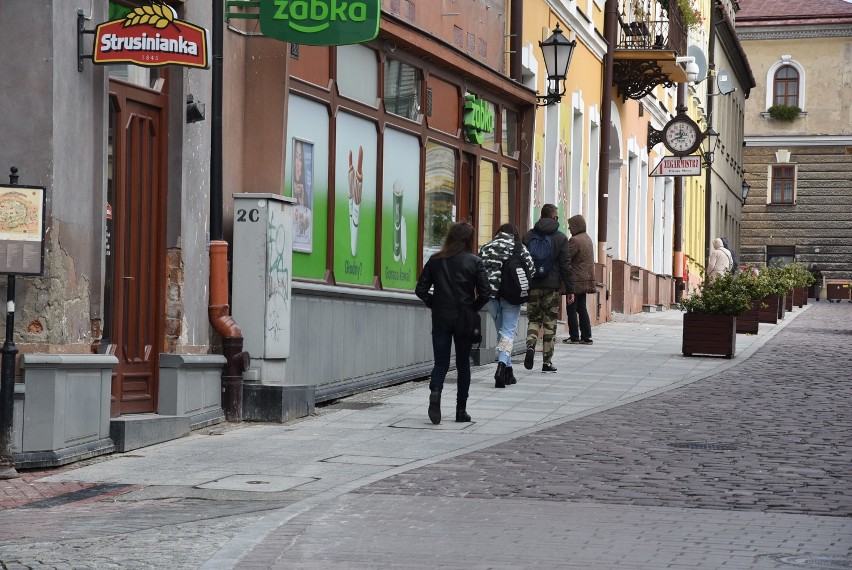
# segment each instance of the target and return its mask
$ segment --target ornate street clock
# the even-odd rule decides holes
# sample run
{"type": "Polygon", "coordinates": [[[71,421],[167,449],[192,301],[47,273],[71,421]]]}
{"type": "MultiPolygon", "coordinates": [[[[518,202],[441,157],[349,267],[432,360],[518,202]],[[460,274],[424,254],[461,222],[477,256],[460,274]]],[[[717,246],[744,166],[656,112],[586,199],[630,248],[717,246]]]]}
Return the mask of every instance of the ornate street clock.
{"type": "Polygon", "coordinates": [[[667,123],[663,130],[663,144],[675,155],[688,155],[696,151],[702,143],[704,136],[699,127],[692,119],[685,115],[678,115],[667,123]]]}

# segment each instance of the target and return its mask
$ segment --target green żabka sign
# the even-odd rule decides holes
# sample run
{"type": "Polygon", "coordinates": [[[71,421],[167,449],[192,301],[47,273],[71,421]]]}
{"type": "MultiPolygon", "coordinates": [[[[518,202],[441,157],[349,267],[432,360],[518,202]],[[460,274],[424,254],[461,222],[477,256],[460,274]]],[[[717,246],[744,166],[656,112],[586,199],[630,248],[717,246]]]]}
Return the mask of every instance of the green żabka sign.
{"type": "Polygon", "coordinates": [[[373,39],[378,36],[380,16],[380,0],[261,0],[259,17],[261,32],[266,36],[282,41],[299,44],[324,46],[343,45],[365,42],[373,39]]]}
{"type": "Polygon", "coordinates": [[[475,144],[482,144],[485,132],[493,132],[494,126],[494,113],[489,107],[487,102],[472,95],[465,95],[463,122],[468,141],[475,144]]]}

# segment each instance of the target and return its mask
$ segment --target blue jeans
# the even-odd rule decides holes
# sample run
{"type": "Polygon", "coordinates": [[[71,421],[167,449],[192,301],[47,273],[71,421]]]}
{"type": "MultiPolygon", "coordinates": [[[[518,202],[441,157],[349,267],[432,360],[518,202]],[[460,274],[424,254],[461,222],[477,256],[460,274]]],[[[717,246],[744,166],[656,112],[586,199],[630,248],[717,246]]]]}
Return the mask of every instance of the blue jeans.
{"type": "Polygon", "coordinates": [[[455,343],[456,365],[458,375],[457,384],[457,402],[467,402],[471,378],[470,357],[472,345],[469,341],[461,339],[451,331],[437,330],[433,328],[432,334],[433,352],[435,363],[431,374],[430,391],[442,390],[445,378],[449,369],[452,344],[455,343]]]}
{"type": "Polygon", "coordinates": [[[498,343],[497,345],[499,362],[503,362],[508,368],[512,368],[511,357],[512,349],[516,332],[521,309],[520,305],[512,305],[507,300],[493,298],[488,301],[487,309],[493,320],[498,334],[498,343]]]}
{"type": "Polygon", "coordinates": [[[591,340],[592,334],[585,293],[575,294],[575,301],[567,306],[567,317],[569,328],[569,335],[571,339],[576,340],[580,339],[585,340],[591,340]]]}

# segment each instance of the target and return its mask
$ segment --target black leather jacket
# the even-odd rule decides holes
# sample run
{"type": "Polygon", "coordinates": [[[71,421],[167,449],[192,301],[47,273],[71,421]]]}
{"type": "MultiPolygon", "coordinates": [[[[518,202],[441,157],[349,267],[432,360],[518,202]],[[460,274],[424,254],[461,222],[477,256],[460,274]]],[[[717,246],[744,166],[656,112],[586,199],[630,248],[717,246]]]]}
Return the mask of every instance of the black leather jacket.
{"type": "Polygon", "coordinates": [[[415,293],[432,311],[432,321],[433,329],[444,330],[452,330],[457,320],[459,305],[468,305],[478,312],[487,302],[490,295],[490,288],[482,260],[469,252],[461,252],[449,258],[430,258],[426,264],[416,285],[415,293]],[[430,291],[434,284],[434,292],[430,291]]]}

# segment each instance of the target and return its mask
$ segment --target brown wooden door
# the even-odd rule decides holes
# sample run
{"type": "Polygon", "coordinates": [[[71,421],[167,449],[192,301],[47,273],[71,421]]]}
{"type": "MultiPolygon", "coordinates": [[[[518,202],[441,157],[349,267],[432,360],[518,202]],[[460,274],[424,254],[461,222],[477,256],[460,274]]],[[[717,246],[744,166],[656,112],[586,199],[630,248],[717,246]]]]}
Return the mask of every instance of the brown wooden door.
{"type": "Polygon", "coordinates": [[[112,218],[108,220],[107,269],[105,298],[104,339],[119,362],[113,373],[111,415],[155,412],[157,407],[158,359],[163,342],[165,254],[166,150],[166,97],[161,93],[110,80],[110,135],[111,168],[108,192],[108,209],[112,218]]]}

